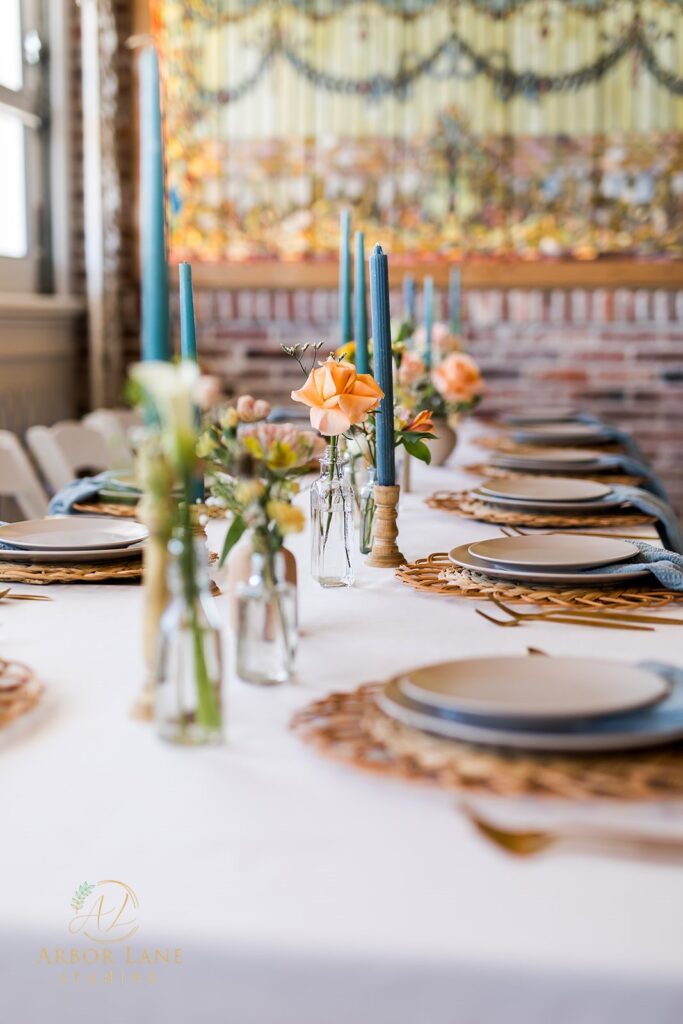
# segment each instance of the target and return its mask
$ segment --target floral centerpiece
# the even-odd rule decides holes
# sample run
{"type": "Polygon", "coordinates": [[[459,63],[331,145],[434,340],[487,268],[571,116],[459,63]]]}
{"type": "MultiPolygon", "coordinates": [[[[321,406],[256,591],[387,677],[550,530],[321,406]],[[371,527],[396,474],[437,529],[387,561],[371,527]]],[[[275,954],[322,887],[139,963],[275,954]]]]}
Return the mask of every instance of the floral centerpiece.
{"type": "Polygon", "coordinates": [[[292,400],[309,406],[311,426],[328,438],[328,447],[321,461],[321,476],[311,490],[312,534],[312,573],[323,587],[350,586],[354,577],[351,556],[351,539],[353,528],[353,489],[344,471],[346,457],[339,445],[339,436],[349,436],[351,431],[360,429],[377,409],[384,394],[370,374],[357,373],[356,368],[341,357],[330,356],[317,366],[317,356],[322,344],[284,347],[284,352],[296,359],[307,379],[303,387],[291,393],[292,400]],[[310,365],[306,366],[308,349],[312,350],[310,365]]]}
{"type": "Polygon", "coordinates": [[[138,471],[144,491],[143,515],[151,530],[145,564],[145,583],[148,595],[146,626],[148,650],[158,645],[159,612],[167,597],[165,575],[168,550],[173,554],[169,575],[173,597],[163,616],[156,693],[156,718],[161,734],[166,738],[185,743],[219,742],[222,730],[220,637],[208,601],[208,580],[205,546],[196,543],[197,520],[192,501],[193,487],[201,468],[196,450],[198,435],[197,409],[213,402],[217,394],[217,382],[212,378],[201,378],[196,364],[187,360],[178,364],[150,361],[134,365],[131,371],[131,397],[144,409],[147,425],[139,448],[138,471]]]}
{"type": "Polygon", "coordinates": [[[397,400],[401,409],[405,410],[405,415],[429,414],[436,438],[444,444],[433,445],[433,461],[438,465],[445,461],[455,445],[455,435],[452,429],[460,415],[471,412],[481,400],[485,386],[480,370],[474,360],[467,354],[457,351],[452,352],[429,371],[419,352],[411,350],[405,352],[401,358],[398,370],[397,400]]]}
{"type": "Polygon", "coordinates": [[[320,446],[313,432],[300,430],[290,424],[273,424],[265,422],[271,410],[267,402],[244,395],[234,405],[223,410],[219,420],[208,427],[199,440],[198,453],[205,461],[212,504],[221,505],[232,513],[233,519],[225,540],[220,560],[222,564],[232,548],[248,529],[252,529],[254,546],[271,560],[281,549],[286,535],[302,531],[305,522],[303,512],[291,502],[300,489],[296,477],[306,472],[320,446]]]}

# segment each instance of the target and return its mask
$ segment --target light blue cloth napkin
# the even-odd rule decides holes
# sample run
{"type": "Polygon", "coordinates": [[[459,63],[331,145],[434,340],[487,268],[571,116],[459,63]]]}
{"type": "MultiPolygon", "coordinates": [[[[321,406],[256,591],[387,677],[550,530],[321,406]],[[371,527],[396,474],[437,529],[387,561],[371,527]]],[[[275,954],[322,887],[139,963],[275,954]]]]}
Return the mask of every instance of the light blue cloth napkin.
{"type": "Polygon", "coordinates": [[[584,575],[589,576],[595,573],[608,573],[617,577],[631,571],[637,567],[647,568],[652,575],[667,589],[677,591],[683,591],[683,556],[672,551],[659,548],[642,541],[634,541],[640,552],[639,556],[629,562],[605,566],[595,569],[585,571],[584,575]]]}
{"type": "Polygon", "coordinates": [[[648,464],[623,453],[605,453],[600,455],[600,466],[607,468],[619,470],[629,475],[643,478],[642,487],[661,498],[664,502],[669,502],[669,498],[665,488],[660,478],[648,464]]]}
{"type": "Polygon", "coordinates": [[[659,497],[640,488],[623,485],[614,485],[611,492],[622,502],[646,514],[656,518],[656,529],[664,547],[679,554],[683,554],[683,538],[677,516],[671,506],[659,497]]]}
{"type": "Polygon", "coordinates": [[[77,479],[73,481],[54,495],[49,504],[48,515],[71,514],[75,503],[82,503],[91,501],[97,496],[101,488],[111,484],[112,475],[110,471],[106,471],[95,476],[77,479]]]}

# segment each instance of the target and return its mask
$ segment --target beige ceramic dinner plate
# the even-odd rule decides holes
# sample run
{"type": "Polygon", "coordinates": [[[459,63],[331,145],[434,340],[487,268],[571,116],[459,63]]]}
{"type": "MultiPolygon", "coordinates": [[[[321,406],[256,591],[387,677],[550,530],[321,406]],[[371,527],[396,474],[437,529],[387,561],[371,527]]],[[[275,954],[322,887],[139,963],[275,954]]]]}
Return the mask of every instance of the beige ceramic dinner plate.
{"type": "Polygon", "coordinates": [[[514,437],[519,440],[531,443],[551,444],[557,442],[567,441],[581,444],[586,442],[602,443],[610,437],[600,424],[574,423],[568,422],[566,423],[554,423],[538,424],[526,427],[513,428],[514,437]]]}
{"type": "Polygon", "coordinates": [[[0,541],[26,550],[47,551],[85,551],[128,547],[147,538],[148,532],[144,526],[134,521],[102,517],[77,515],[73,516],[56,516],[43,519],[13,523],[0,526],[0,541]]]}
{"type": "Polygon", "coordinates": [[[521,453],[507,452],[496,452],[492,454],[492,462],[501,465],[506,464],[513,465],[528,464],[533,466],[544,463],[576,465],[584,465],[598,462],[604,454],[601,450],[577,448],[544,447],[539,450],[521,453]]]}
{"type": "Polygon", "coordinates": [[[596,658],[501,656],[450,661],[410,671],[399,678],[399,687],[410,699],[452,712],[480,717],[538,719],[545,722],[598,717],[629,712],[655,704],[668,694],[669,687],[665,680],[652,671],[638,666],[596,658]]]}
{"type": "Polygon", "coordinates": [[[0,562],[15,562],[35,564],[63,564],[122,561],[129,559],[141,558],[144,550],[144,542],[123,548],[117,548],[86,550],[57,550],[43,551],[22,549],[6,550],[0,549],[0,562]]]}
{"type": "Polygon", "coordinates": [[[479,486],[478,492],[495,497],[504,497],[528,500],[559,501],[576,501],[593,500],[605,497],[610,494],[611,488],[595,481],[564,477],[520,476],[514,478],[491,481],[479,486]]]}
{"type": "Polygon", "coordinates": [[[488,562],[470,553],[468,544],[464,544],[451,550],[448,555],[450,561],[458,566],[494,579],[511,580],[563,587],[572,586],[581,586],[585,588],[606,585],[622,584],[628,581],[647,578],[649,574],[648,568],[641,565],[625,566],[616,578],[607,568],[590,570],[590,572],[546,567],[542,570],[500,565],[494,562],[488,562]]]}
{"type": "Polygon", "coordinates": [[[538,570],[551,569],[565,569],[578,570],[598,567],[626,561],[638,554],[638,547],[630,541],[616,538],[581,536],[557,533],[548,535],[505,537],[482,541],[469,545],[469,554],[485,561],[508,567],[519,567],[538,570]]]}

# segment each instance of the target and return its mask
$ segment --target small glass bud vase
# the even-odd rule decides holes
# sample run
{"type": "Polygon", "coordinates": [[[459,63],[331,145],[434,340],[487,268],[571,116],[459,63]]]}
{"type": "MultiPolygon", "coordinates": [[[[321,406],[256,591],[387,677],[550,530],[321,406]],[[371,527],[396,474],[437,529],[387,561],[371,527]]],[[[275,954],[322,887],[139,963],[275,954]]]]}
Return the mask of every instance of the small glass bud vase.
{"type": "Polygon", "coordinates": [[[293,677],[297,638],[297,605],[296,588],[285,580],[285,562],[281,551],[271,556],[255,550],[251,558],[251,569],[248,581],[237,585],[237,674],[242,680],[263,685],[272,685],[290,681],[293,677]]]}
{"type": "Polygon", "coordinates": [[[375,467],[367,467],[367,479],[360,492],[360,510],[359,543],[361,553],[369,554],[372,548],[372,540],[376,506],[374,498],[374,489],[376,473],[375,467]]]}
{"type": "Polygon", "coordinates": [[[189,745],[218,744],[223,740],[222,693],[222,663],[220,626],[210,588],[206,545],[202,540],[188,541],[174,538],[169,545],[169,566],[168,577],[170,601],[161,620],[158,674],[155,695],[155,719],[159,735],[168,741],[189,745]]]}
{"type": "Polygon", "coordinates": [[[323,587],[337,587],[352,586],[354,579],[352,559],[354,494],[352,485],[345,471],[347,457],[338,450],[336,444],[330,444],[320,461],[320,475],[311,488],[311,569],[313,577],[323,587]]]}

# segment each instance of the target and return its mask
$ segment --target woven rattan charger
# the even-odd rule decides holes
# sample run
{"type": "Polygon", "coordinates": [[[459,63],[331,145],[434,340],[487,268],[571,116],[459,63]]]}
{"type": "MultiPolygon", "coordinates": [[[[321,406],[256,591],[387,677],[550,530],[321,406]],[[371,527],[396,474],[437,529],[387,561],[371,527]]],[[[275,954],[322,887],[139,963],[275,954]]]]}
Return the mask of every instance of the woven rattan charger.
{"type": "Polygon", "coordinates": [[[43,693],[44,687],[36,678],[31,669],[20,663],[0,658],[0,727],[6,726],[20,716],[31,710],[39,701],[43,693]]]}
{"type": "Polygon", "coordinates": [[[475,463],[463,467],[466,472],[476,476],[488,479],[501,479],[533,476],[570,477],[574,479],[585,479],[607,485],[631,485],[636,486],[642,483],[643,478],[606,472],[605,473],[591,472],[580,473],[575,471],[565,470],[542,471],[510,469],[496,466],[486,463],[475,463]]]}
{"type": "Polygon", "coordinates": [[[564,588],[560,586],[536,585],[497,580],[458,566],[451,562],[446,552],[435,553],[399,568],[395,574],[401,582],[422,593],[464,598],[482,601],[494,598],[503,602],[527,604],[548,608],[572,608],[595,609],[660,607],[683,600],[683,593],[665,589],[651,579],[640,585],[634,582],[614,586],[587,588],[564,588]]]}
{"type": "Polygon", "coordinates": [[[393,720],[377,707],[374,697],[382,684],[368,684],[348,693],[334,693],[310,704],[294,716],[291,726],[302,738],[326,755],[363,769],[399,779],[432,784],[452,791],[507,796],[542,796],[572,800],[603,798],[614,800],[664,799],[683,796],[683,744],[650,750],[596,755],[556,755],[506,751],[434,737],[393,720]]]}
{"type": "Polygon", "coordinates": [[[563,528],[574,528],[645,525],[655,522],[654,518],[638,512],[629,512],[584,514],[577,516],[530,511],[512,510],[493,506],[476,497],[469,491],[439,491],[426,499],[426,504],[431,508],[454,513],[462,517],[497,525],[563,528]]]}
{"type": "MultiPolygon", "coordinates": [[[[93,502],[74,503],[73,508],[74,512],[85,514],[136,519],[138,514],[138,506],[119,503],[93,502]]],[[[211,518],[225,518],[225,509],[200,504],[197,508],[199,515],[211,518]]]]}
{"type": "Polygon", "coordinates": [[[58,564],[48,563],[43,564],[12,562],[0,562],[0,582],[7,582],[40,585],[46,585],[56,583],[88,583],[121,582],[136,583],[142,579],[142,559],[138,558],[124,561],[58,564]]]}

